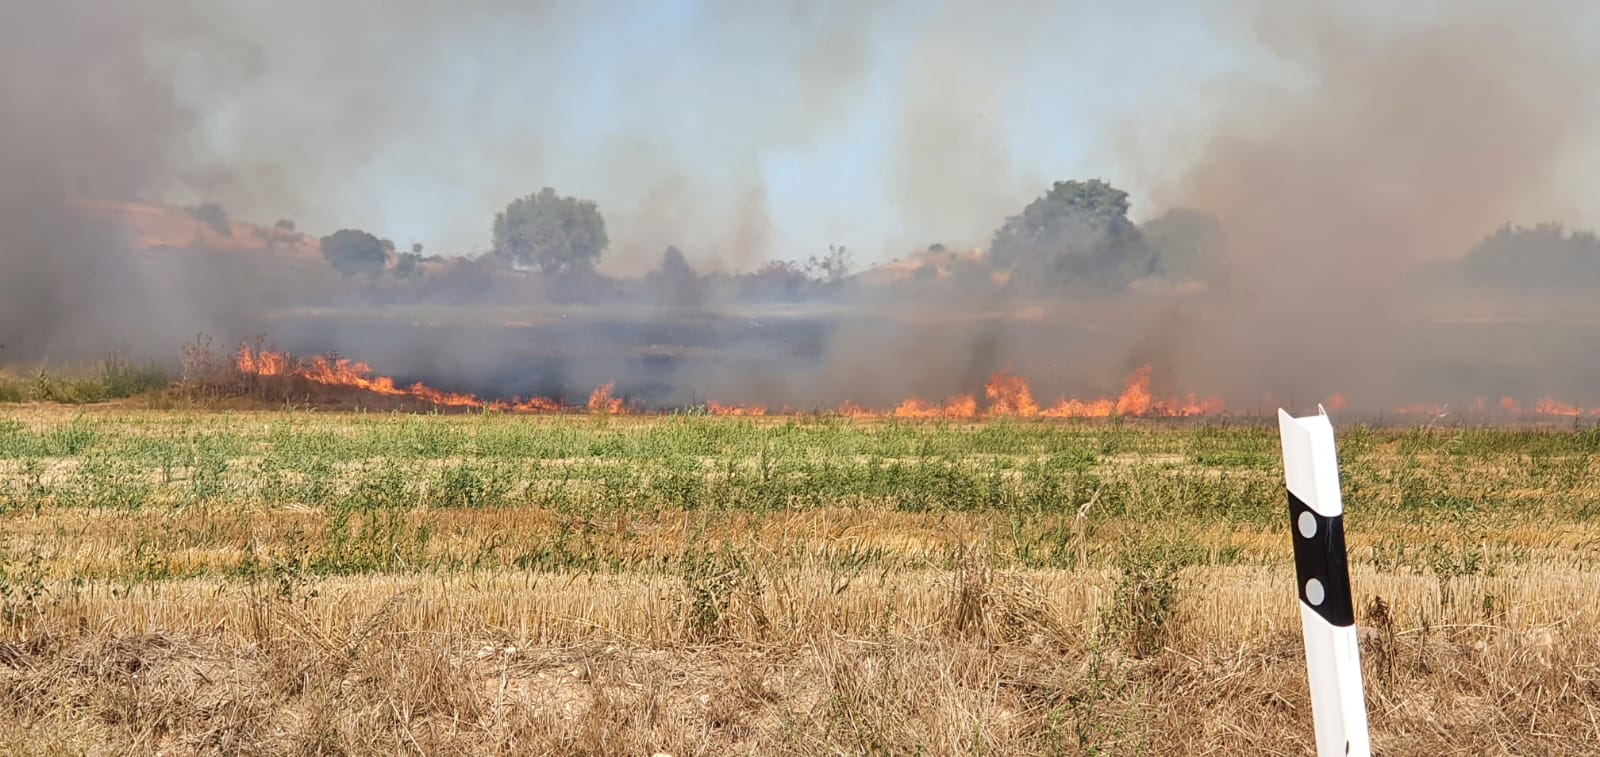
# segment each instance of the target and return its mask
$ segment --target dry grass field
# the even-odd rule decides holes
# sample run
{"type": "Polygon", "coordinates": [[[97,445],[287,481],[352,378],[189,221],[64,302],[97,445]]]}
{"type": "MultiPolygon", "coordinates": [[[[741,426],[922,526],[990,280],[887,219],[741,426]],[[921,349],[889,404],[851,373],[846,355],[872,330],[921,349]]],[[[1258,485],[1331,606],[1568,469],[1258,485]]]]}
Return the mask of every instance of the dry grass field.
{"type": "MultiPolygon", "coordinates": [[[[0,752],[23,754],[1308,754],[1314,748],[1275,426],[1214,422],[907,422],[798,418],[425,415],[266,411],[227,412],[36,404],[0,407],[0,752]]],[[[1600,746],[1600,430],[1339,426],[1348,530],[1375,750],[1383,754],[1582,754],[1600,746]]]]}

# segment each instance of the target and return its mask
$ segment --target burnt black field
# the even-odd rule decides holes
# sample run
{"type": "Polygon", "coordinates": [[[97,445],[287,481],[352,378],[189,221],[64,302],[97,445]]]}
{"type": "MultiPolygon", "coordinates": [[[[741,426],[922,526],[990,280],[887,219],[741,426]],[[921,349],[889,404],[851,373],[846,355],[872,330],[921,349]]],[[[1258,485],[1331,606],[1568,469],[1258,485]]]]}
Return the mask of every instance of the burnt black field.
{"type": "MultiPolygon", "coordinates": [[[[1302,370],[1291,387],[1250,375],[1231,376],[1228,361],[1199,355],[1181,343],[1168,352],[1138,345],[1151,320],[1128,315],[1140,311],[1139,301],[978,309],[794,304],[719,309],[562,307],[474,308],[389,307],[285,310],[262,320],[259,328],[272,346],[303,356],[332,353],[369,364],[377,374],[490,398],[545,396],[579,404],[599,384],[614,383],[618,395],[641,407],[667,409],[711,401],[811,410],[849,403],[886,410],[911,395],[937,400],[966,392],[983,396],[984,381],[1005,367],[1030,380],[1037,401],[1046,406],[1062,396],[1117,396],[1127,375],[1143,363],[1152,365],[1156,395],[1221,396],[1232,414],[1269,416],[1278,405],[1311,407],[1338,392],[1350,399],[1346,414],[1372,419],[1392,417],[1400,406],[1425,405],[1447,408],[1451,418],[1497,416],[1500,397],[1513,397],[1529,409],[1544,395],[1584,407],[1600,407],[1600,332],[1586,307],[1536,307],[1487,313],[1440,305],[1393,324],[1381,349],[1354,344],[1328,349],[1326,376],[1302,370]],[[1472,413],[1473,401],[1484,397],[1488,412],[1472,413]]],[[[1191,334],[1229,323],[1196,310],[1185,314],[1191,334]]],[[[1270,363],[1270,355],[1242,346],[1243,359],[1270,363]]]]}

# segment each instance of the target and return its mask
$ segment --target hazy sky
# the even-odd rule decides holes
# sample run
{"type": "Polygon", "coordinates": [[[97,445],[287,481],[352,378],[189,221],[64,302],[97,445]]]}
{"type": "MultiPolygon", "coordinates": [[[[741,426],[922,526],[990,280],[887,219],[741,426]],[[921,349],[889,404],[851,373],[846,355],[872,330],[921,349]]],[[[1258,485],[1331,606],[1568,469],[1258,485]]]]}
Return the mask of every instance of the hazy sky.
{"type": "Polygon", "coordinates": [[[1177,127],[1206,120],[1206,83],[1270,60],[1225,39],[1190,3],[1009,3],[990,10],[971,3],[794,4],[747,8],[738,4],[667,0],[656,2],[565,4],[530,11],[505,2],[468,12],[429,2],[316,4],[294,11],[263,3],[236,2],[213,11],[240,41],[222,56],[196,54],[177,67],[198,116],[203,181],[189,183],[242,215],[291,216],[313,232],[347,224],[445,252],[486,247],[491,214],[511,198],[547,186],[598,201],[611,226],[614,257],[651,259],[672,242],[707,263],[803,256],[845,243],[864,260],[889,258],[931,242],[982,244],[998,223],[1057,178],[1102,176],[1138,192],[1177,127]]]}
{"type": "MultiPolygon", "coordinates": [[[[165,51],[197,118],[194,173],[183,192],[265,222],[284,214],[316,234],[351,225],[439,253],[484,250],[493,213],[510,199],[546,186],[597,201],[611,226],[613,271],[652,265],[666,244],[678,244],[698,264],[737,268],[773,257],[802,257],[844,243],[864,262],[886,260],[935,241],[958,247],[984,244],[994,228],[1056,179],[1103,177],[1134,193],[1135,216],[1146,216],[1222,108],[1243,85],[1292,97],[1298,85],[1294,66],[1255,42],[1256,4],[1248,2],[1013,2],[743,3],[684,0],[578,3],[449,3],[426,0],[272,4],[237,0],[211,6],[207,35],[228,29],[233,43],[201,52],[165,51]]],[[[1392,22],[1395,11],[1373,10],[1375,25],[1392,22]]]]}

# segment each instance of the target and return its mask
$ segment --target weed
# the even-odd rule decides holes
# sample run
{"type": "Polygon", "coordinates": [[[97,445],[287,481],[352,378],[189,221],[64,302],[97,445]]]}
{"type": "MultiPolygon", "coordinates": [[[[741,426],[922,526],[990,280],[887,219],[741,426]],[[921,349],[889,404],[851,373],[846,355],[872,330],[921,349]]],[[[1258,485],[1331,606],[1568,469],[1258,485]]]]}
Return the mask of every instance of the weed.
{"type": "Polygon", "coordinates": [[[770,624],[759,604],[762,588],[746,558],[725,545],[721,550],[713,552],[698,550],[686,554],[682,560],[682,576],[685,592],[682,611],[684,635],[691,640],[702,641],[728,637],[736,631],[741,621],[753,627],[759,637],[770,624]]]}
{"type": "Polygon", "coordinates": [[[26,558],[17,560],[5,543],[0,542],[0,621],[13,631],[25,624],[40,612],[42,603],[50,593],[45,581],[46,574],[43,567],[43,557],[36,547],[29,552],[26,558]]]}

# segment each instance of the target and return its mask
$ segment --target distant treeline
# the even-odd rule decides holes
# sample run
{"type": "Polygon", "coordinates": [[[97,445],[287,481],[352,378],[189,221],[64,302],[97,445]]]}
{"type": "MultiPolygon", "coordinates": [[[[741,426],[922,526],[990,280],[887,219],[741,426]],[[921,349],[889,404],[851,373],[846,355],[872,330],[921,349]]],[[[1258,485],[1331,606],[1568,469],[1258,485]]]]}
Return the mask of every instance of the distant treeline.
{"type": "MultiPolygon", "coordinates": [[[[515,273],[547,280],[564,296],[587,300],[608,290],[647,288],[668,302],[695,303],[710,295],[723,298],[796,299],[839,292],[860,285],[845,246],[829,245],[826,252],[803,260],[772,260],[750,272],[705,275],[695,270],[691,254],[667,244],[656,270],[635,283],[609,280],[594,269],[611,245],[604,218],[596,202],[561,195],[549,187],[512,201],[492,219],[492,245],[487,254],[472,259],[423,256],[419,244],[409,253],[397,253],[394,243],[364,230],[341,229],[320,239],[323,256],[341,275],[414,280],[417,289],[476,295],[487,289],[491,279],[515,273]]],[[[931,244],[901,268],[908,276],[874,278],[872,285],[956,289],[996,287],[1034,294],[1049,292],[1112,294],[1144,279],[1183,281],[1199,278],[1220,253],[1224,237],[1215,219],[1198,211],[1177,208],[1141,226],[1129,220],[1129,194],[1100,179],[1059,181],[1015,215],[1003,220],[985,253],[954,258],[939,243],[931,244]],[[942,255],[946,264],[932,262],[942,255]]]]}
{"type": "Polygon", "coordinates": [[[1569,231],[1562,224],[1551,222],[1528,227],[1507,225],[1487,237],[1472,249],[1460,264],[1462,276],[1473,284],[1542,289],[1567,288],[1588,288],[1600,283],[1600,237],[1589,231],[1569,231]]]}
{"type": "MultiPolygon", "coordinates": [[[[988,287],[1029,295],[1106,295],[1121,292],[1138,282],[1214,282],[1225,274],[1226,231],[1212,215],[1178,207],[1140,225],[1129,219],[1130,194],[1100,179],[1059,181],[998,227],[985,251],[956,255],[935,242],[897,266],[904,276],[881,275],[863,281],[843,246],[829,246],[827,252],[802,261],[772,260],[753,271],[708,275],[694,269],[692,254],[667,243],[657,268],[642,279],[619,280],[597,273],[596,266],[611,246],[605,220],[596,202],[563,195],[548,187],[512,201],[492,219],[492,247],[479,257],[424,256],[420,243],[399,252],[394,242],[360,229],[341,229],[321,238],[322,255],[342,276],[397,280],[384,297],[443,299],[484,296],[507,288],[505,279],[534,278],[543,283],[533,287],[558,299],[588,301],[609,296],[633,301],[643,296],[663,303],[694,304],[710,299],[796,299],[837,295],[869,282],[874,288],[940,289],[968,294],[988,287]]],[[[1491,286],[1527,288],[1587,287],[1600,282],[1600,238],[1588,231],[1569,231],[1557,222],[1526,227],[1506,225],[1480,242],[1444,274],[1444,280],[1491,286]]],[[[195,216],[225,231],[228,219],[222,208],[208,204],[188,209],[195,216]]],[[[513,284],[500,293],[515,300],[528,294],[529,287],[513,284]]]]}

